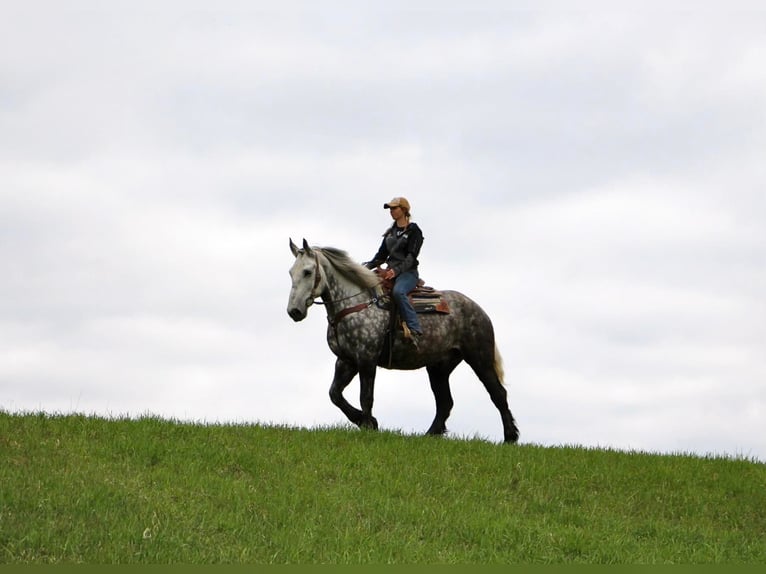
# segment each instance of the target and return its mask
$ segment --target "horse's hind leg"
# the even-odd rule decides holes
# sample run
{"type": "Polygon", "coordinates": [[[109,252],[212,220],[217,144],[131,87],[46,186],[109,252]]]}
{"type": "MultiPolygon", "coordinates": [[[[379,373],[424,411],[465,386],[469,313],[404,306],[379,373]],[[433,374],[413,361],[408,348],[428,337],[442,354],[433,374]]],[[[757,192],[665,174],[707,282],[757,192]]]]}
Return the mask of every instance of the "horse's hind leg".
{"type": "Polygon", "coordinates": [[[486,356],[481,360],[477,360],[473,358],[466,357],[466,360],[472,368],[487,390],[493,403],[500,413],[504,430],[504,442],[509,443],[514,443],[518,441],[519,436],[519,432],[514,419],[508,406],[507,393],[505,388],[497,372],[495,365],[494,356],[490,361],[486,356]]]}
{"type": "Polygon", "coordinates": [[[439,363],[427,366],[427,370],[429,377],[431,388],[435,398],[436,404],[436,415],[430,427],[426,433],[430,435],[442,435],[447,432],[446,421],[450,414],[454,403],[451,393],[449,382],[449,376],[458,364],[462,361],[462,357],[455,357],[452,359],[439,363]]]}

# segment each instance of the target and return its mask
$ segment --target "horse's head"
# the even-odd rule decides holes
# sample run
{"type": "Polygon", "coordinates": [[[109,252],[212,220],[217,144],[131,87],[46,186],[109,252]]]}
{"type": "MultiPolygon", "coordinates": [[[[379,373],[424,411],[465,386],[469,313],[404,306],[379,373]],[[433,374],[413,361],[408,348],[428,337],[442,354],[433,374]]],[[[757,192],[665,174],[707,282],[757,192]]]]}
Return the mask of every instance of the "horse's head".
{"type": "Polygon", "coordinates": [[[304,238],[303,243],[303,248],[299,249],[290,238],[290,248],[296,259],[289,272],[292,283],[287,309],[288,315],[296,322],[303,320],[307,315],[308,309],[317,297],[321,294],[323,281],[321,268],[316,251],[311,249],[304,238]]]}

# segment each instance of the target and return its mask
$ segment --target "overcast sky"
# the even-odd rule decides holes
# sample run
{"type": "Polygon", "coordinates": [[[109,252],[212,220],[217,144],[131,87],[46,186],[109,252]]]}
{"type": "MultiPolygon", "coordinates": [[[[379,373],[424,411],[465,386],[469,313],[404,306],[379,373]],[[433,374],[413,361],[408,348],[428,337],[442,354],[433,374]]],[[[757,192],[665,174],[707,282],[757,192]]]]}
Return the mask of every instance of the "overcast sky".
{"type": "MultiPolygon", "coordinates": [[[[288,239],[344,248],[358,261],[370,260],[390,219],[381,204],[395,196],[406,195],[425,236],[420,273],[430,286],[461,291],[476,300],[492,318],[505,363],[511,408],[526,443],[766,457],[766,13],[713,11],[545,12],[481,9],[345,9],[337,5],[310,13],[248,9],[249,3],[109,3],[8,1],[0,9],[0,410],[121,416],[151,414],[191,421],[333,425],[347,422],[327,398],[335,361],[325,342],[325,310],[316,307],[297,325],[286,314],[291,263],[288,239]]],[[[422,433],[433,419],[434,404],[425,372],[379,371],[374,412],[383,428],[422,433]]],[[[455,406],[448,424],[452,436],[503,440],[499,415],[470,369],[463,364],[452,377],[455,406]]],[[[356,381],[345,393],[358,402],[356,381]]]]}

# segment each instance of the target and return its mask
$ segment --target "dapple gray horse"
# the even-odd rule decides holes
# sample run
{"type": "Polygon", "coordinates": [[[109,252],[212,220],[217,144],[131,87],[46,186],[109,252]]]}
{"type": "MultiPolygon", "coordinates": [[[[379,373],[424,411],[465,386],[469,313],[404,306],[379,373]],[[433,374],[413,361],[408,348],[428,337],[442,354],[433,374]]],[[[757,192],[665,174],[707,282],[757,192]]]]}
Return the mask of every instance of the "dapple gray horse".
{"type": "Polygon", "coordinates": [[[328,320],[327,340],[330,348],[337,357],[333,382],[330,389],[330,399],[358,427],[377,429],[378,423],[372,413],[376,370],[378,366],[402,370],[426,368],[436,403],[436,415],[427,433],[434,435],[444,435],[453,403],[448,377],[461,361],[466,360],[484,385],[501,416],[505,442],[513,443],[518,440],[519,432],[508,406],[506,390],[503,384],[502,360],[495,344],[493,325],[488,316],[476,303],[459,292],[443,291],[451,312],[444,315],[420,315],[424,333],[416,346],[400,335],[389,339],[390,311],[377,305],[382,293],[379,278],[374,272],[355,262],[343,251],[328,247],[310,247],[304,238],[302,248],[298,248],[290,239],[290,248],[296,259],[290,270],[292,285],[286,312],[295,321],[301,321],[307,316],[308,308],[320,299],[326,308],[328,320]],[[343,391],[359,373],[361,411],[344,399],[343,391]]]}

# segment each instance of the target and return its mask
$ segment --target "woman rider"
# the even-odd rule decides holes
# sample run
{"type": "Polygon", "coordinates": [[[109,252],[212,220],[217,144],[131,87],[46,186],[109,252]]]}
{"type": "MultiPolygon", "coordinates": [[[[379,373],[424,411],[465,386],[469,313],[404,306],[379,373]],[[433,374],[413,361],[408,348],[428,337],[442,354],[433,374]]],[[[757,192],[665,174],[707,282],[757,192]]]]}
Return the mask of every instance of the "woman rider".
{"type": "Polygon", "coordinates": [[[414,338],[415,344],[422,335],[422,330],[416,313],[407,295],[411,290],[415,288],[419,279],[418,266],[418,257],[423,241],[422,231],[416,223],[411,222],[410,204],[405,197],[397,197],[384,204],[384,209],[389,209],[394,222],[390,228],[384,233],[382,242],[378,251],[372,259],[364,265],[373,270],[385,262],[388,267],[383,277],[394,281],[392,294],[402,317],[414,338]]]}

